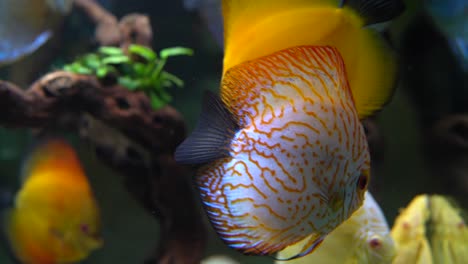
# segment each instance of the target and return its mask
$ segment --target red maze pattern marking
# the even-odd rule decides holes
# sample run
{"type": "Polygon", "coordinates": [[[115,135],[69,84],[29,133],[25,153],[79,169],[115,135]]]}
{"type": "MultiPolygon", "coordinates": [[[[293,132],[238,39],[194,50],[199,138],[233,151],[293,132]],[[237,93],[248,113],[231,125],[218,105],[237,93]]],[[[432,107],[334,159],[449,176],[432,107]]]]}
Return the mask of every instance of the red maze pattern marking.
{"type": "Polygon", "coordinates": [[[197,179],[210,218],[218,232],[228,244],[246,253],[270,254],[313,233],[325,234],[331,231],[354,211],[347,208],[330,209],[333,200],[344,199],[345,189],[356,199],[363,196],[353,194],[356,184],[352,177],[357,177],[360,170],[369,168],[369,159],[365,135],[359,122],[346,78],[343,61],[337,50],[330,47],[297,47],[275,53],[269,56],[239,65],[229,70],[223,78],[222,98],[244,127],[236,135],[231,144],[231,158],[222,159],[201,169],[197,179]]]}

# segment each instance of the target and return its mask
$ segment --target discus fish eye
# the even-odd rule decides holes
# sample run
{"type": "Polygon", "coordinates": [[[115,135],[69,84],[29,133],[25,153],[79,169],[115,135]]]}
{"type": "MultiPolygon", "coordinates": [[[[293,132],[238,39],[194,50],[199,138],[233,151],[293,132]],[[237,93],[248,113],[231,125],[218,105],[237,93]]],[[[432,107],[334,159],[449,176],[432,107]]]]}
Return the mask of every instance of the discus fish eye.
{"type": "Polygon", "coordinates": [[[367,187],[368,181],[368,175],[365,173],[361,173],[361,174],[358,179],[357,183],[357,187],[361,190],[363,190],[367,187]]]}

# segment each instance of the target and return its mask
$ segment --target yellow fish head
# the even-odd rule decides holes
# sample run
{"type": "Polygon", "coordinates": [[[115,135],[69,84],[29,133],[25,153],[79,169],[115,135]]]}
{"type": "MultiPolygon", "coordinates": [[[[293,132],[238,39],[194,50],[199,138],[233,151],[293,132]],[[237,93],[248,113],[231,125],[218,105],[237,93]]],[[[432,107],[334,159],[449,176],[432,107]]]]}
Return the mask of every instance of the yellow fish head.
{"type": "Polygon", "coordinates": [[[99,217],[98,213],[94,210],[84,210],[80,216],[75,224],[70,224],[67,229],[64,229],[64,233],[61,238],[65,245],[69,245],[70,251],[74,252],[76,253],[67,257],[72,261],[78,259],[85,259],[93,251],[102,247],[104,242],[100,233],[100,226],[99,217]]]}

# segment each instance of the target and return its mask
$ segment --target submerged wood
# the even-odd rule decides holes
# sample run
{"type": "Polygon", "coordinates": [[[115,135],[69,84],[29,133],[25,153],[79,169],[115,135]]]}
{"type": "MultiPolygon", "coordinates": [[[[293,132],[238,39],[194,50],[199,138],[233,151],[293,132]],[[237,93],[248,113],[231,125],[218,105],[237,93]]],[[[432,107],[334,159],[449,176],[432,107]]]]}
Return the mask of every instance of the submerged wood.
{"type": "MultiPolygon", "coordinates": [[[[0,80],[0,126],[8,128],[28,128],[42,130],[66,130],[76,132],[82,139],[92,142],[97,155],[101,161],[122,175],[127,189],[133,196],[148,212],[159,220],[160,228],[160,241],[152,256],[144,263],[179,263],[183,264],[200,263],[204,251],[206,235],[201,211],[195,201],[191,182],[194,171],[190,168],[176,164],[173,158],[173,153],[176,147],[186,136],[186,127],[184,119],[177,110],[169,105],[154,111],[147,96],[142,92],[130,91],[111,80],[100,80],[90,75],[82,75],[61,71],[55,71],[47,74],[35,82],[28,89],[23,89],[12,83],[0,80]]],[[[151,47],[152,31],[148,17],[137,14],[126,15],[120,22],[111,14],[91,0],[75,0],[75,6],[82,9],[96,24],[96,38],[101,45],[112,45],[126,47],[132,42],[151,47]]]]}
{"type": "Polygon", "coordinates": [[[101,45],[106,46],[112,45],[115,46],[119,45],[125,48],[130,44],[150,45],[151,43],[153,33],[151,27],[149,18],[145,15],[135,13],[126,15],[119,22],[114,15],[103,8],[94,1],[92,0],[75,0],[74,4],[77,8],[82,10],[90,19],[96,25],[95,36],[96,41],[101,45]]]}

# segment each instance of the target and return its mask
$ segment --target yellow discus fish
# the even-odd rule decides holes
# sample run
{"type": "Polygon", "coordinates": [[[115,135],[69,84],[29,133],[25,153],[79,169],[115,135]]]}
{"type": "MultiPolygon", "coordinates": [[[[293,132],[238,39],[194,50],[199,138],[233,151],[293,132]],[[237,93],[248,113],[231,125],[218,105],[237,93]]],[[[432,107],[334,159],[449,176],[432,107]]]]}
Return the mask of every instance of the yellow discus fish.
{"type": "MultiPolygon", "coordinates": [[[[332,231],[316,251],[302,258],[286,262],[280,261],[274,262],[277,264],[307,264],[311,263],[330,264],[391,264],[396,252],[394,242],[390,235],[390,230],[384,215],[379,206],[368,191],[366,193],[364,203],[349,219],[332,231]]],[[[289,255],[287,251],[297,252],[306,240],[304,240],[285,249],[278,254],[279,258],[284,258],[283,255],[289,255]]]]}
{"type": "Polygon", "coordinates": [[[382,41],[372,30],[364,28],[367,24],[386,20],[401,12],[400,1],[352,1],[341,7],[336,1],[304,0],[224,0],[223,7],[225,38],[225,53],[220,98],[212,93],[205,96],[201,117],[194,131],[177,149],[175,157],[179,163],[202,164],[196,178],[206,210],[212,224],[225,243],[245,254],[260,255],[273,255],[286,247],[308,238],[303,247],[284,259],[292,259],[306,255],[318,247],[324,238],[362,205],[370,174],[370,158],[365,134],[359,119],[377,111],[391,94],[395,77],[395,60],[382,41]]]}
{"type": "Polygon", "coordinates": [[[6,214],[6,233],[12,250],[19,262],[26,264],[56,264],[77,262],[85,258],[94,250],[102,246],[102,240],[99,234],[100,230],[99,210],[93,195],[86,176],[74,151],[68,143],[60,139],[51,139],[36,146],[33,150],[25,164],[23,175],[23,184],[16,196],[14,207],[6,214]]]}
{"type": "Polygon", "coordinates": [[[391,231],[391,235],[395,242],[397,249],[397,254],[394,260],[393,264],[404,264],[408,263],[421,264],[432,264],[432,254],[429,242],[426,236],[427,229],[426,224],[430,216],[430,212],[428,207],[429,203],[427,195],[418,195],[411,202],[400,214],[396,219],[391,231]]]}

